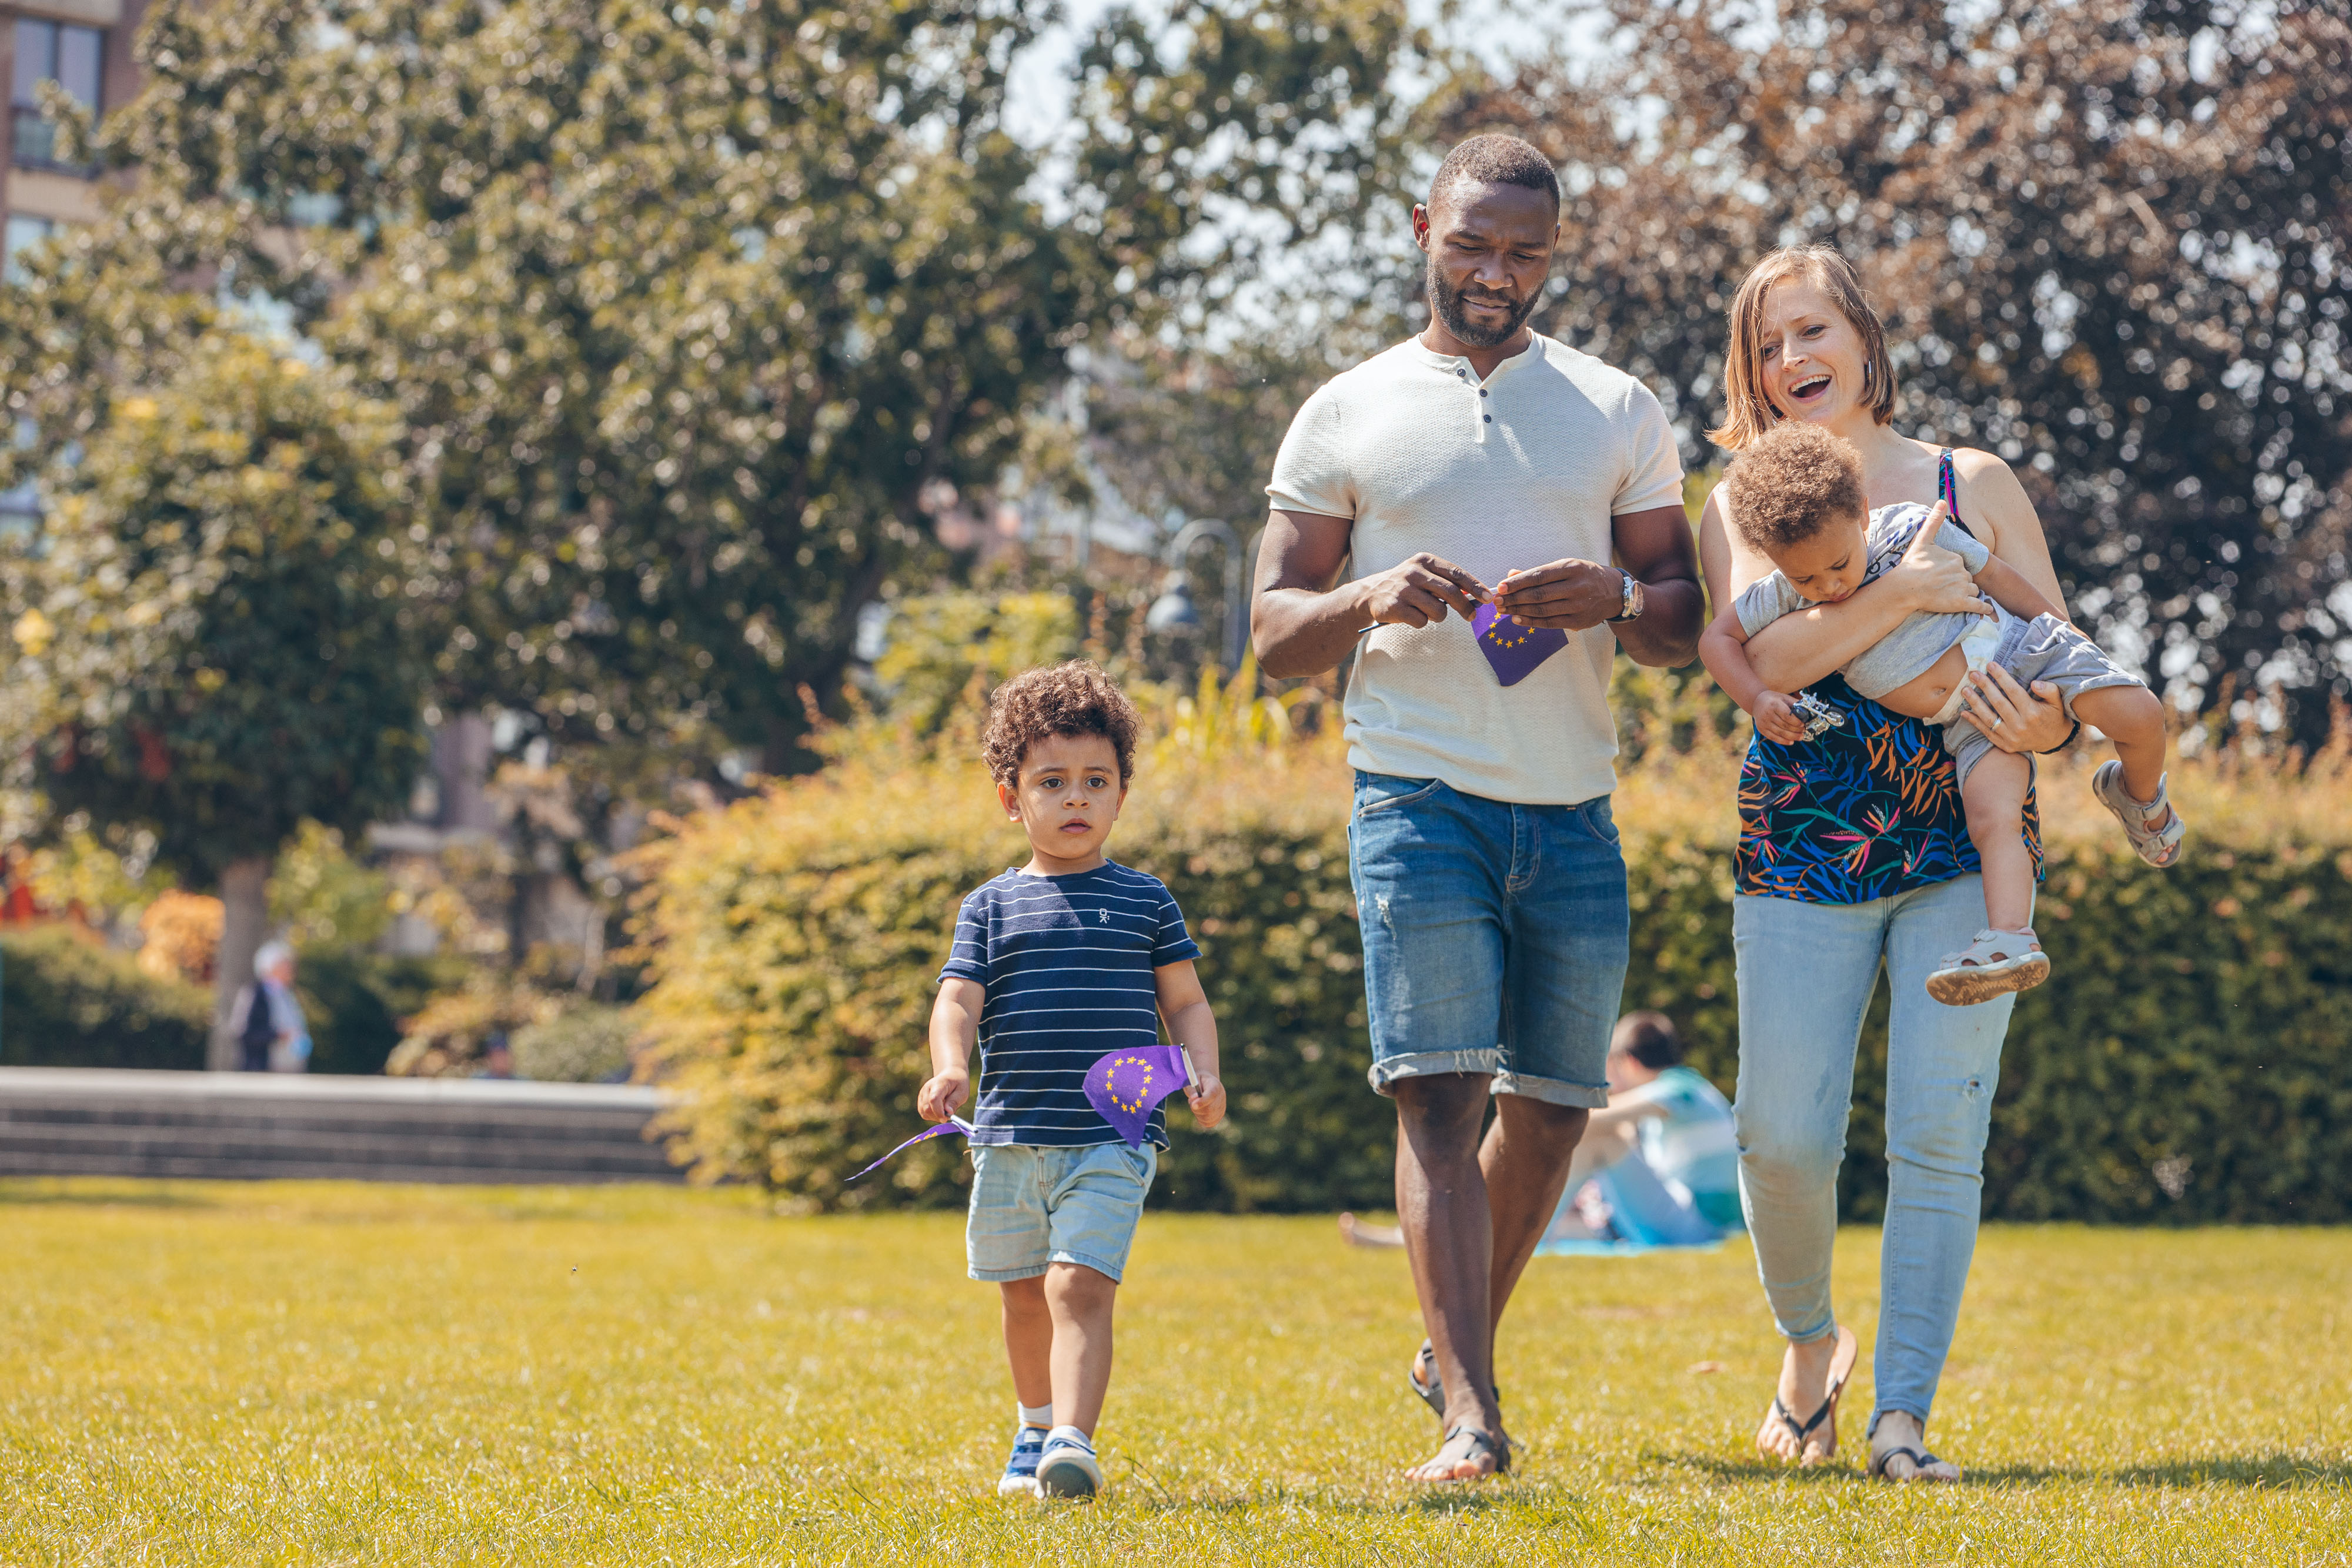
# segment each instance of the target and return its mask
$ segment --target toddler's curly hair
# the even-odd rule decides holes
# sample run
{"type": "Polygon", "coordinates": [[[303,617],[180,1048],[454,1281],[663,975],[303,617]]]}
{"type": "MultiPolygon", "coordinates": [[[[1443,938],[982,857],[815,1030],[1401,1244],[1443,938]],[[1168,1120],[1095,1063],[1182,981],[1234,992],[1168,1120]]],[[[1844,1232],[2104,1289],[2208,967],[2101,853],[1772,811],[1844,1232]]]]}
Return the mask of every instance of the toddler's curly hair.
{"type": "Polygon", "coordinates": [[[1804,542],[1832,522],[1860,517],[1867,526],[1868,507],[1859,455],[1849,443],[1817,426],[1794,422],[1780,423],[1757,439],[1738,455],[1726,476],[1733,528],[1748,546],[1768,554],[1804,542]]]}
{"type": "Polygon", "coordinates": [[[1056,666],[1032,669],[1008,681],[994,692],[983,742],[985,760],[993,779],[1005,786],[1015,785],[1023,759],[1031,746],[1050,736],[1077,737],[1098,736],[1109,741],[1116,754],[1122,787],[1129,783],[1139,716],[1130,701],[1098,666],[1087,660],[1074,660],[1056,666]]]}

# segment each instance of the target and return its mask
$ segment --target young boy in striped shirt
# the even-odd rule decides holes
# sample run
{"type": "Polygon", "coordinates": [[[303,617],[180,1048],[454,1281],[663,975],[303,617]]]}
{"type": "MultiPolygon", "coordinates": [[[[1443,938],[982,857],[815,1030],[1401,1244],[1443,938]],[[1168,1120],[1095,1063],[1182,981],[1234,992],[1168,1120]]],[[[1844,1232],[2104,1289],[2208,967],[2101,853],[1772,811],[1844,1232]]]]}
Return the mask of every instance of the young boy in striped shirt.
{"type": "Polygon", "coordinates": [[[1078,661],[1021,674],[996,692],[983,745],[1001,805],[1025,831],[1034,852],[1026,866],[993,878],[964,899],[929,1030],[933,1072],[918,1097],[922,1116],[943,1122],[970,1094],[969,1055],[977,1042],[983,1065],[971,1144],[975,1170],[966,1238],[970,1276],[1000,1284],[1003,1329],[1016,1395],[1019,1425],[999,1493],[1090,1498],[1104,1480],[1092,1442],[1110,1379],[1114,1296],[1165,1136],[1163,1115],[1155,1109],[1144,1147],[1131,1150],[1084,1094],[1086,1069],[1107,1051],[1158,1045],[1160,1019],[1191,1053],[1200,1082],[1186,1093],[1199,1126],[1213,1128],[1224,1114],[1214,1020],[1192,962],[1199,955],[1174,899],[1158,879],[1106,860],[1102,849],[1127,796],[1139,720],[1133,706],[1097,666],[1078,661]]]}

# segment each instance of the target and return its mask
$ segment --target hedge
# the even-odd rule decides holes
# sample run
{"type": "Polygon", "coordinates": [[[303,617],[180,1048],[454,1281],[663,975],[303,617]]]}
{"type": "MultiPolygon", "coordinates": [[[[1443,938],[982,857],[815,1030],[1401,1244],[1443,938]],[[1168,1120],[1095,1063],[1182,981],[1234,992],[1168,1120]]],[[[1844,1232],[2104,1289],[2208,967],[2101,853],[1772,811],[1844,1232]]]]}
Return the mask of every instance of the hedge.
{"type": "MultiPolygon", "coordinates": [[[[2177,768],[2174,793],[2193,825],[2186,864],[2158,873],[2120,850],[2077,765],[2044,780],[2051,873],[2039,919],[2058,977],[2021,1000],[2004,1061],[1987,1166],[1986,1212],[1994,1217],[2120,1221],[2340,1221],[2352,1187],[2352,1089],[2339,1061],[2352,1021],[2352,827],[2340,773],[2177,768]]],[[[823,1208],[961,1202],[969,1168],[951,1149],[924,1145],[854,1187],[840,1179],[914,1130],[932,984],[961,894],[1026,855],[975,767],[883,757],[853,759],[687,822],[653,852],[644,950],[656,983],[644,1002],[665,1076],[686,1098],[670,1125],[698,1176],[762,1181],[791,1206],[823,1208]]],[[[1319,743],[1196,759],[1165,746],[1143,766],[1111,852],[1167,880],[1194,926],[1226,1053],[1234,1115],[1218,1134],[1202,1134],[1176,1110],[1159,1197],[1181,1207],[1318,1211],[1391,1202],[1393,1119],[1369,1090],[1358,940],[1346,871],[1347,773],[1319,743]]],[[[1685,1025],[1697,1066],[1728,1092],[1736,1065],[1729,851],[1732,753],[1719,747],[1637,768],[1617,797],[1635,913],[1626,1005],[1662,1007],[1685,1025]]],[[[1862,1044],[1843,1200],[1850,1218],[1874,1218],[1883,1202],[1884,988],[1862,1044]]]]}
{"type": "Polygon", "coordinates": [[[149,975],[130,954],[114,951],[63,925],[44,925],[0,934],[0,1065],[203,1070],[213,1001],[208,990],[187,983],[149,975]]]}
{"type": "MultiPolygon", "coordinates": [[[[46,925],[0,936],[0,1064],[203,1071],[213,1001],[211,988],[149,974],[131,955],[115,951],[61,925],[46,925]]],[[[400,1036],[398,1019],[419,1009],[433,992],[452,984],[458,971],[447,959],[399,958],[344,948],[301,952],[297,984],[315,1047],[308,1069],[312,1074],[378,1074],[400,1036]]]]}
{"type": "Polygon", "coordinates": [[[308,1071],[326,1075],[378,1075],[402,1039],[402,1021],[423,1009],[434,995],[463,982],[465,965],[449,957],[399,957],[349,946],[303,948],[299,955],[297,987],[314,1044],[308,1071]]]}

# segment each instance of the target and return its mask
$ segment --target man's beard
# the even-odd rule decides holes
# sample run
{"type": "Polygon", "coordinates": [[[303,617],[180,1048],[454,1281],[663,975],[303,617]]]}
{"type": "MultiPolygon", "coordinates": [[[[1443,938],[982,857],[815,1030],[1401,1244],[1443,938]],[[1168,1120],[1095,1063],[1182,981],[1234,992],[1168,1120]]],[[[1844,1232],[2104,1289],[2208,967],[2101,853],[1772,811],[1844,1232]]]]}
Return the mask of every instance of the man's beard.
{"type": "MultiPolygon", "coordinates": [[[[1463,293],[1450,288],[1433,256],[1427,267],[1426,287],[1437,319],[1456,340],[1473,348],[1494,348],[1507,342],[1521,329],[1541,300],[1541,289],[1532,291],[1528,298],[1512,307],[1506,321],[1493,326],[1480,326],[1467,319],[1463,293]]],[[[1481,303],[1496,302],[1482,298],[1481,303]]]]}

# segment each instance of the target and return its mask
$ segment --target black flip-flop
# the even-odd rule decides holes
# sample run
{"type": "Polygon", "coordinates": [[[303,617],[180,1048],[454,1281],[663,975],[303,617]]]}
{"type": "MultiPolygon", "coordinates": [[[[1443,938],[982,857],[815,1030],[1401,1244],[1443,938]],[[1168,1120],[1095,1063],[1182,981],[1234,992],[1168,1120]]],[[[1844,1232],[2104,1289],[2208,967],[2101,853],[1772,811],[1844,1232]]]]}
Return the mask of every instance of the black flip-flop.
{"type": "Polygon", "coordinates": [[[1513,1455],[1508,1438],[1465,1426],[1449,1429],[1444,1435],[1440,1452],[1458,1437],[1466,1439],[1467,1450],[1462,1458],[1473,1458],[1482,1452],[1494,1458],[1496,1469],[1486,1475],[1465,1478],[1447,1478],[1429,1481],[1425,1484],[1460,1484],[1464,1481],[1498,1478],[1508,1473],[1513,1455]]]}
{"type": "MultiPolygon", "coordinates": [[[[1436,1374],[1433,1343],[1426,1338],[1408,1368],[1408,1383],[1412,1392],[1443,1421],[1446,1413],[1446,1403],[1442,1380],[1436,1374]],[[1423,1356],[1430,1360],[1433,1375],[1425,1384],[1420,1376],[1420,1368],[1423,1356]]],[[[1500,1400],[1498,1386],[1491,1386],[1490,1391],[1499,1407],[1500,1400]]]]}
{"type": "Polygon", "coordinates": [[[1832,1360],[1824,1399],[1820,1406],[1801,1425],[1776,1393],[1771,1412],[1795,1438],[1801,1461],[1807,1440],[1824,1421],[1833,1419],[1844,1386],[1858,1361],[1858,1341],[1851,1329],[1841,1327],[1836,1330],[1838,1345],[1832,1360]]]}
{"type": "Polygon", "coordinates": [[[1879,1454],[1871,1460],[1867,1472],[1871,1479],[1888,1480],[1892,1484],[1949,1484],[1941,1477],[1928,1477],[1926,1473],[1927,1467],[1947,1462],[1925,1449],[1898,1445],[1879,1454]],[[1891,1460],[1898,1456],[1909,1459],[1915,1467],[1914,1474],[1906,1479],[1886,1475],[1886,1467],[1891,1460]]]}

